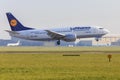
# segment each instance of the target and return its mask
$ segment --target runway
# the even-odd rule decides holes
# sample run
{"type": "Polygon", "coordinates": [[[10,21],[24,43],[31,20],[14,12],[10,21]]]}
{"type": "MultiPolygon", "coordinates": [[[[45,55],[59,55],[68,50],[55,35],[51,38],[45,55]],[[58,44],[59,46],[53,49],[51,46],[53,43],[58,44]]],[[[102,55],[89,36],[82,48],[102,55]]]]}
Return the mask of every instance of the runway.
{"type": "Polygon", "coordinates": [[[100,54],[107,53],[105,54],[112,53],[120,53],[120,51],[0,51],[0,54],[82,54],[80,53],[89,54],[100,54]]]}
{"type": "Polygon", "coordinates": [[[37,46],[39,47],[0,47],[0,54],[23,54],[21,53],[26,54],[83,54],[81,53],[88,54],[110,54],[108,53],[112,54],[116,53],[120,53],[120,47],[41,47],[37,46]]]}

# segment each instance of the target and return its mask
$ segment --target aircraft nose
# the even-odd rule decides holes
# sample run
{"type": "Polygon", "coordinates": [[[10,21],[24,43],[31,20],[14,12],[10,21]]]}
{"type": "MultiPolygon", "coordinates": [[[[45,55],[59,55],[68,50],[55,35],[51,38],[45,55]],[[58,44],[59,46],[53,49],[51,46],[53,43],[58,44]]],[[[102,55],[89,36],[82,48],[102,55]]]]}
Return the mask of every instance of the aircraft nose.
{"type": "Polygon", "coordinates": [[[106,34],[110,33],[110,31],[106,29],[104,29],[104,33],[106,34]]]}

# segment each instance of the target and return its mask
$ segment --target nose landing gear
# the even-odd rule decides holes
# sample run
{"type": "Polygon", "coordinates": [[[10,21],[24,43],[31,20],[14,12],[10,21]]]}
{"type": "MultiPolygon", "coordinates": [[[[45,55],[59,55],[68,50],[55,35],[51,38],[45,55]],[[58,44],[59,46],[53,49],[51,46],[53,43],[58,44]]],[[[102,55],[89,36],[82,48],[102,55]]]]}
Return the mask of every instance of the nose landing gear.
{"type": "Polygon", "coordinates": [[[97,43],[99,40],[99,38],[96,38],[97,43]]]}
{"type": "Polygon", "coordinates": [[[101,37],[98,37],[94,39],[97,41],[97,42],[101,40],[101,37]]]}

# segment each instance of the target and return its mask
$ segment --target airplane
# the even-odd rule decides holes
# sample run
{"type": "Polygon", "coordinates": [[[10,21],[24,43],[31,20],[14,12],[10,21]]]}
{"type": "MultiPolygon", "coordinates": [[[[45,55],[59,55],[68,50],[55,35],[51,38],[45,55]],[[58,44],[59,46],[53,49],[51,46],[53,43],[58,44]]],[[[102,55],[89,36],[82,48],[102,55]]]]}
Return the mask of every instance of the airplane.
{"type": "Polygon", "coordinates": [[[27,27],[22,24],[14,17],[12,13],[8,12],[9,13],[6,13],[7,18],[10,26],[11,28],[11,32],[10,30],[6,30],[8,33],[9,31],[10,36],[24,39],[28,40],[43,41],[56,41],[57,45],[60,45],[61,41],[61,40],[63,41],[70,42],[74,42],[77,40],[75,39],[86,38],[93,38],[93,37],[97,40],[95,41],[99,41],[100,38],[105,35],[109,33],[109,30],[106,29],[102,27],[92,26],[83,26],[67,27],[58,28],[42,29],[37,29],[29,27],[27,27]]]}
{"type": "Polygon", "coordinates": [[[18,43],[8,43],[7,46],[19,46],[20,45],[20,41],[16,42],[18,43]]]}

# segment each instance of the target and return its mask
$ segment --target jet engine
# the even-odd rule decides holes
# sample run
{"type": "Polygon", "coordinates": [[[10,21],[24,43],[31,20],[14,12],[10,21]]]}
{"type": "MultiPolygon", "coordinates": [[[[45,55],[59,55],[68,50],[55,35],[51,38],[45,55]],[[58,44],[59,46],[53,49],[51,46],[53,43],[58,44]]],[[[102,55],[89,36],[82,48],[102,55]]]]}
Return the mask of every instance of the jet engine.
{"type": "Polygon", "coordinates": [[[76,37],[77,38],[75,34],[66,34],[64,38],[63,39],[64,41],[71,42],[76,41],[76,37]]]}

